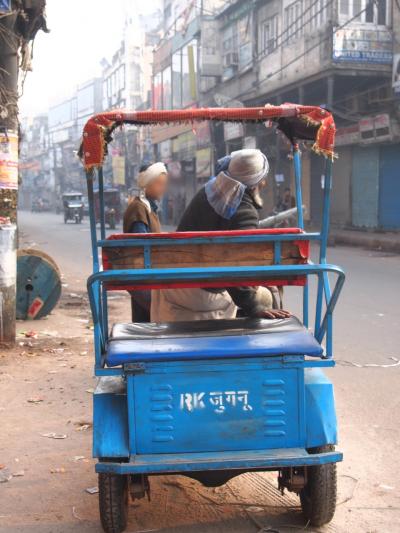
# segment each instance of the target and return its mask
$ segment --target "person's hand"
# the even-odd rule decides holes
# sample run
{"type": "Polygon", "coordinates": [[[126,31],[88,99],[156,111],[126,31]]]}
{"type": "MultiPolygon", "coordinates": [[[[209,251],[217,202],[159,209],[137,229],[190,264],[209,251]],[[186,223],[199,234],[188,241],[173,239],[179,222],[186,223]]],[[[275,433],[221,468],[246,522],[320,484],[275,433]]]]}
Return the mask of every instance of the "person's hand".
{"type": "Polygon", "coordinates": [[[266,309],[257,313],[256,316],[257,318],[274,319],[282,319],[289,318],[292,314],[288,311],[277,309],[266,309]]]}

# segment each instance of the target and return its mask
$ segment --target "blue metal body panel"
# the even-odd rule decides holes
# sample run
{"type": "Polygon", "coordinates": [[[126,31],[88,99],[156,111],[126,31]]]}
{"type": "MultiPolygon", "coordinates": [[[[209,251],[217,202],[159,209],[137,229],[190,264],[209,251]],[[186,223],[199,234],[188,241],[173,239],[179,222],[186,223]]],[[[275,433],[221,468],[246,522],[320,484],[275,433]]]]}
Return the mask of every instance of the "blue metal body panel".
{"type": "Polygon", "coordinates": [[[102,458],[102,457],[113,458],[125,458],[129,457],[129,438],[128,407],[125,382],[121,377],[103,377],[99,381],[93,395],[93,457],[102,458]]]}
{"type": "Polygon", "coordinates": [[[128,402],[135,401],[134,418],[128,420],[134,436],[136,453],[141,454],[194,452],[304,447],[305,443],[304,420],[304,392],[302,363],[301,358],[285,363],[278,359],[216,360],[209,362],[182,362],[158,364],[146,364],[144,373],[127,375],[128,402]]]}
{"type": "Polygon", "coordinates": [[[131,457],[130,462],[123,463],[113,462],[102,462],[96,464],[96,472],[101,472],[119,474],[151,474],[186,473],[196,471],[206,471],[230,469],[245,470],[276,470],[287,467],[313,466],[341,461],[343,457],[340,452],[331,452],[315,454],[310,454],[302,448],[287,448],[287,449],[222,452],[216,453],[211,452],[184,454],[170,454],[140,455],[131,457]]]}
{"type": "Polygon", "coordinates": [[[326,376],[320,368],[310,368],[304,370],[306,422],[306,449],[322,446],[326,444],[337,444],[337,425],[333,386],[330,380],[326,376]]]}

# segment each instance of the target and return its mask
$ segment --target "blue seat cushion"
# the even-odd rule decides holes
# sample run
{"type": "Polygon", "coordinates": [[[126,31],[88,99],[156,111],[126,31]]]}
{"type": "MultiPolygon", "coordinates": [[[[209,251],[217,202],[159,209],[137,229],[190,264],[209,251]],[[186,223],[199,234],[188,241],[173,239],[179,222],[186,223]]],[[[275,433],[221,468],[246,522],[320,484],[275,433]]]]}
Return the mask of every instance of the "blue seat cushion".
{"type": "Polygon", "coordinates": [[[107,348],[106,357],[106,366],[113,367],[128,363],[158,361],[198,360],[224,358],[235,358],[261,356],[301,355],[319,357],[323,354],[322,347],[296,317],[289,318],[272,320],[249,318],[240,318],[232,320],[213,320],[189,322],[117,324],[113,326],[107,348]]]}

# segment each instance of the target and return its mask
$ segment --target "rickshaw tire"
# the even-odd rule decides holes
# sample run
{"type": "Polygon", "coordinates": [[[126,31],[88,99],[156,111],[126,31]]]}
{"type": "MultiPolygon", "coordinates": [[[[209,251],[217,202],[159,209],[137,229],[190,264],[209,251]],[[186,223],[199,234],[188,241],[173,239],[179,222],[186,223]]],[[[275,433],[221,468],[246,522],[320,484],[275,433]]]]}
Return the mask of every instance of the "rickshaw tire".
{"type": "MultiPolygon", "coordinates": [[[[312,466],[307,468],[307,483],[300,493],[300,498],[302,510],[305,517],[313,527],[319,527],[330,522],[335,514],[337,495],[337,482],[336,463],[328,463],[322,465],[312,466]]],[[[308,450],[311,453],[321,453],[334,451],[334,445],[326,445],[308,450]]]]}
{"type": "Polygon", "coordinates": [[[128,514],[128,477],[123,475],[100,473],[98,478],[99,490],[99,507],[101,523],[105,533],[121,533],[126,529],[128,514]]]}

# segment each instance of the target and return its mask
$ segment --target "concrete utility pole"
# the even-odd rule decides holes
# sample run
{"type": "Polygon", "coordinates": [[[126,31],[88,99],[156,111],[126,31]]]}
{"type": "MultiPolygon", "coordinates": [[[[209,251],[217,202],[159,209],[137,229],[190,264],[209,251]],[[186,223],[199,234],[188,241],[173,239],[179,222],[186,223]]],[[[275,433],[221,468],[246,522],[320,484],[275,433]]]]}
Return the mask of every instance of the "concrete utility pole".
{"type": "Polygon", "coordinates": [[[15,340],[16,329],[15,324],[16,262],[16,239],[18,180],[18,75],[20,67],[25,70],[29,70],[31,55],[29,44],[34,38],[38,30],[42,29],[47,32],[44,15],[46,0],[0,0],[0,7],[0,344],[12,344],[15,340]]]}

